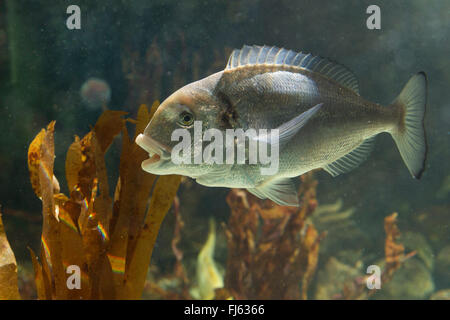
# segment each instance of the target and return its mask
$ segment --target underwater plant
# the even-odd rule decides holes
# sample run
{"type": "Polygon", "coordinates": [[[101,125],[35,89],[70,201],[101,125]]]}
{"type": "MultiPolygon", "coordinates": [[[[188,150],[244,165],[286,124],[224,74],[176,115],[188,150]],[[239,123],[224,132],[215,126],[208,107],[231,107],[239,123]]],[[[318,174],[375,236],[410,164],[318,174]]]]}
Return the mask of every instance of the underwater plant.
{"type": "Polygon", "coordinates": [[[2,220],[2,216],[0,211],[0,300],[16,300],[20,299],[20,296],[18,288],[17,263],[13,252],[10,246],[6,236],[2,220]]]}
{"type": "MultiPolygon", "coordinates": [[[[380,281],[383,285],[391,281],[395,272],[399,269],[406,260],[414,256],[417,252],[413,251],[405,255],[405,248],[403,244],[398,242],[400,236],[400,232],[397,225],[397,213],[393,213],[384,219],[385,239],[384,250],[385,254],[384,265],[384,269],[381,274],[380,281]]],[[[344,284],[341,295],[340,293],[334,298],[339,299],[353,300],[356,299],[369,299],[377,290],[368,290],[367,284],[370,274],[361,278],[357,278],[350,282],[344,284]]]]}
{"type": "Polygon", "coordinates": [[[215,227],[211,220],[209,234],[196,259],[195,281],[190,281],[183,267],[182,253],[175,247],[179,240],[181,227],[177,205],[175,205],[176,220],[172,247],[176,260],[174,271],[146,284],[146,292],[153,298],[168,299],[306,299],[309,285],[313,277],[317,266],[320,240],[324,234],[319,234],[312,224],[307,225],[307,219],[313,212],[317,205],[315,196],[317,182],[311,172],[301,177],[302,182],[299,189],[301,204],[300,208],[274,205],[270,200],[261,200],[244,190],[232,189],[227,196],[227,202],[230,208],[230,216],[228,222],[221,225],[225,232],[228,253],[226,262],[225,279],[222,281],[222,275],[213,259],[215,236],[215,227]]]}
{"type": "Polygon", "coordinates": [[[198,285],[191,290],[191,294],[195,299],[208,300],[215,298],[215,290],[218,289],[223,288],[223,277],[216,264],[213,257],[216,239],[216,229],[214,220],[210,220],[210,228],[207,239],[199,253],[197,258],[196,279],[198,285]]]}
{"type": "MultiPolygon", "coordinates": [[[[70,193],[69,197],[60,193],[59,182],[53,174],[54,157],[54,133],[55,121],[51,123],[37,135],[30,145],[28,153],[28,163],[31,182],[35,193],[42,200],[43,218],[41,249],[38,256],[30,249],[34,270],[38,299],[140,299],[143,290],[152,252],[161,222],[171,206],[180,182],[180,176],[169,176],[159,177],[142,172],[140,164],[147,154],[131,141],[126,125],[127,120],[136,124],[135,136],[142,132],[159,104],[154,102],[150,112],[145,104],[140,106],[136,120],[124,119],[125,112],[108,110],[104,112],[90,132],[81,139],[75,135],[75,140],[68,149],[66,160],[66,179],[70,193]],[[110,195],[105,160],[105,154],[115,137],[122,132],[122,149],[118,179],[113,199],[110,195]],[[74,275],[78,272],[80,276],[78,280],[74,275]]],[[[7,254],[2,250],[2,257],[10,258],[9,264],[13,263],[13,256],[7,254]]],[[[7,298],[18,298],[13,289],[7,298]]],[[[0,238],[4,241],[3,229],[0,229],[0,238]]],[[[0,278],[3,288],[4,280],[0,278]]]]}
{"type": "MultiPolygon", "coordinates": [[[[316,192],[317,182],[311,172],[301,176],[299,192],[300,207],[275,206],[268,200],[262,200],[243,190],[232,189],[227,197],[231,212],[228,223],[223,225],[227,241],[228,253],[224,282],[208,289],[208,295],[192,295],[193,292],[206,288],[197,275],[197,288],[189,281],[183,262],[183,253],[176,247],[181,238],[180,232],[183,227],[176,193],[182,177],[170,175],[158,177],[144,172],[139,165],[148,155],[129,138],[126,122],[136,123],[135,138],[144,128],[159,104],[155,103],[150,110],[143,104],[139,109],[137,119],[124,119],[126,112],[106,110],[88,134],[81,139],[76,136],[66,155],[66,178],[70,195],[61,194],[59,183],[53,173],[54,157],[54,121],[41,131],[31,143],[28,152],[28,163],[31,183],[35,193],[42,200],[43,222],[40,253],[36,255],[30,248],[38,299],[139,299],[145,289],[162,298],[173,299],[211,298],[220,299],[307,299],[310,285],[317,269],[319,254],[319,244],[325,233],[318,233],[310,218],[317,207],[316,192]],[[174,202],[175,224],[172,247],[176,262],[172,278],[179,288],[166,289],[151,281],[146,283],[146,276],[159,227],[174,202]],[[114,139],[122,132],[122,149],[118,178],[113,198],[110,193],[104,155],[114,139]],[[80,276],[78,283],[72,276],[78,269],[80,276]]],[[[0,221],[0,299],[20,299],[17,283],[17,266],[0,221]]],[[[385,218],[385,267],[382,277],[383,283],[389,282],[393,274],[412,253],[405,255],[403,245],[396,242],[399,235],[395,214],[385,218]]],[[[337,299],[358,299],[367,298],[373,293],[366,290],[366,278],[359,278],[345,284],[337,299]]],[[[212,261],[213,243],[210,236],[198,257],[197,270],[209,269],[205,261],[212,261]]]]}
{"type": "Polygon", "coordinates": [[[316,193],[317,182],[311,172],[300,177],[302,183],[298,191],[300,202],[300,207],[280,206],[273,206],[270,200],[262,200],[243,190],[233,189],[226,198],[231,210],[231,215],[226,228],[226,232],[228,247],[228,255],[225,282],[225,292],[220,292],[223,297],[227,295],[236,299],[307,299],[308,288],[317,267],[320,241],[325,234],[319,234],[313,225],[306,223],[307,219],[314,211],[317,206],[316,193]]]}
{"type": "MultiPolygon", "coordinates": [[[[226,198],[231,211],[228,223],[222,223],[222,228],[225,232],[228,253],[226,261],[225,282],[221,280],[222,272],[217,272],[217,266],[212,257],[214,249],[212,240],[216,233],[211,226],[207,241],[200,251],[196,261],[196,273],[187,273],[184,267],[183,253],[176,247],[180,239],[180,231],[184,224],[181,220],[177,203],[174,210],[176,215],[172,248],[176,261],[173,272],[158,276],[146,283],[146,294],[153,299],[304,299],[310,298],[309,292],[317,291],[319,284],[315,276],[318,266],[320,243],[325,236],[325,232],[319,233],[314,226],[312,217],[317,207],[316,192],[317,182],[311,172],[302,176],[299,191],[301,206],[297,208],[286,206],[273,206],[269,200],[261,200],[244,190],[232,189],[226,198]],[[189,280],[193,276],[197,278],[193,281],[189,280]]],[[[406,260],[413,256],[415,252],[405,254],[405,247],[398,242],[400,234],[396,222],[396,213],[386,217],[384,221],[385,233],[385,256],[380,265],[383,270],[381,274],[381,281],[384,285],[390,282],[394,274],[406,260]]],[[[368,290],[367,281],[371,274],[367,274],[348,279],[341,283],[336,283],[335,292],[329,299],[369,299],[377,290],[368,290]]]]}
{"type": "MultiPolygon", "coordinates": [[[[301,184],[298,191],[300,201],[300,208],[285,206],[272,206],[269,200],[261,200],[243,190],[233,189],[226,198],[231,210],[231,215],[228,223],[225,227],[228,247],[228,254],[224,289],[216,289],[216,298],[229,299],[307,299],[310,285],[314,280],[319,258],[319,245],[327,232],[318,233],[310,218],[314,215],[317,207],[316,192],[317,181],[313,178],[313,172],[300,176],[301,184]]],[[[397,226],[397,212],[384,218],[385,238],[385,251],[384,266],[381,276],[381,283],[386,284],[391,281],[394,274],[402,265],[405,261],[415,255],[414,251],[406,254],[403,244],[399,243],[400,232],[397,226]]],[[[344,283],[340,294],[334,296],[333,299],[366,299],[372,296],[377,290],[368,290],[367,281],[371,274],[344,283]]]]}

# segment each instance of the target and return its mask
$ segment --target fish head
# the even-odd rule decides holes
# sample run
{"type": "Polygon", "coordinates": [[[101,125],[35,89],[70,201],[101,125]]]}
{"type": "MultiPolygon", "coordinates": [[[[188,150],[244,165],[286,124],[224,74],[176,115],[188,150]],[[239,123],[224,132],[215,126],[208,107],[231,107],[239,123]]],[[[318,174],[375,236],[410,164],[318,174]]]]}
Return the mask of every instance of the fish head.
{"type": "Polygon", "coordinates": [[[199,127],[201,124],[202,131],[208,128],[216,128],[220,126],[220,110],[223,108],[217,98],[206,89],[199,87],[197,83],[193,83],[178,90],[161,103],[143,133],[136,138],[136,143],[149,153],[150,158],[142,162],[142,168],[147,172],[160,175],[171,174],[178,174],[193,177],[203,174],[207,167],[202,164],[194,164],[194,146],[198,145],[197,137],[194,133],[194,124],[199,127]],[[179,164],[173,163],[171,155],[172,151],[175,146],[180,143],[180,134],[175,134],[177,129],[188,133],[191,149],[192,147],[190,164],[183,163],[179,164]]]}

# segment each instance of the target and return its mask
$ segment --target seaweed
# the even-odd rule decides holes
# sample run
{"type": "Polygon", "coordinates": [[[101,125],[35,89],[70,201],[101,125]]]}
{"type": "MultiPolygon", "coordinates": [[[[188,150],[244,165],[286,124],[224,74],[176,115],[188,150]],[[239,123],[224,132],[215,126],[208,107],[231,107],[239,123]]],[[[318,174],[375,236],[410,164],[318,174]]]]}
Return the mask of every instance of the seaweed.
{"type": "Polygon", "coordinates": [[[54,154],[54,130],[55,122],[52,122],[36,136],[29,148],[28,161],[31,182],[36,195],[42,200],[43,218],[41,249],[38,257],[30,248],[31,258],[34,266],[36,288],[39,299],[140,299],[143,290],[152,252],[160,226],[172,203],[180,182],[180,176],[157,176],[146,173],[141,169],[141,163],[148,155],[130,139],[126,124],[127,120],[136,124],[135,137],[142,132],[159,104],[154,102],[150,112],[145,104],[140,106],[136,120],[124,119],[126,112],[106,110],[89,133],[81,139],[76,136],[67,153],[66,162],[66,179],[70,193],[69,197],[59,192],[59,182],[53,174],[54,154]],[[105,154],[112,142],[121,133],[122,135],[122,150],[119,169],[119,176],[113,197],[111,198],[105,161],[105,154]],[[68,286],[73,265],[80,269],[80,285],[74,289],[68,286]]]}
{"type": "MultiPolygon", "coordinates": [[[[311,218],[317,207],[316,192],[317,183],[313,172],[302,175],[299,191],[300,207],[277,206],[268,200],[261,200],[244,190],[232,189],[226,199],[231,211],[228,223],[222,223],[227,241],[228,252],[224,282],[208,287],[207,294],[193,294],[205,287],[197,273],[197,288],[189,279],[183,263],[183,252],[177,247],[181,240],[181,231],[184,226],[176,193],[181,180],[179,176],[156,176],[141,171],[141,163],[148,155],[132,141],[143,131],[158,106],[157,101],[149,110],[145,104],[139,108],[136,120],[125,118],[127,112],[105,110],[90,132],[82,138],[76,136],[68,149],[65,164],[66,178],[69,195],[61,194],[58,180],[53,173],[55,159],[54,142],[55,122],[52,122],[35,137],[28,150],[28,164],[31,184],[36,195],[42,202],[43,225],[40,250],[37,255],[30,249],[31,260],[34,268],[34,278],[38,299],[140,299],[144,290],[157,298],[172,299],[212,298],[219,299],[306,299],[318,265],[320,242],[326,233],[319,234],[311,218]],[[173,273],[154,281],[146,281],[150,260],[160,226],[166,214],[173,204],[175,215],[175,226],[171,246],[176,260],[173,273]],[[120,134],[122,138],[122,148],[119,167],[119,177],[114,191],[110,190],[105,160],[106,151],[120,134]],[[74,266],[79,268],[79,286],[70,286],[74,266]],[[126,123],[135,123],[135,134],[130,138],[126,123]]],[[[406,259],[415,253],[405,254],[403,245],[397,242],[400,233],[396,224],[396,213],[385,218],[385,268],[381,278],[383,283],[388,282],[406,259]]],[[[20,299],[17,284],[17,266],[0,221],[0,241],[2,248],[0,259],[0,298],[20,299]]],[[[345,284],[337,299],[367,299],[374,291],[366,291],[366,277],[359,277],[345,284]]],[[[212,259],[215,228],[212,227],[207,241],[197,260],[197,270],[214,270],[215,278],[222,278],[212,259]]],[[[203,279],[211,285],[210,279],[203,279]]]]}
{"type": "MultiPolygon", "coordinates": [[[[319,246],[326,233],[317,232],[311,218],[317,206],[316,193],[317,182],[312,171],[300,177],[301,183],[298,191],[300,207],[277,206],[268,200],[261,200],[244,190],[232,189],[226,199],[231,211],[228,223],[222,223],[227,241],[228,252],[224,283],[210,287],[207,295],[192,294],[202,287],[197,274],[197,288],[193,287],[183,264],[183,252],[178,248],[184,223],[181,216],[179,201],[176,195],[181,176],[154,176],[141,170],[140,164],[148,155],[132,141],[144,129],[159,104],[155,103],[150,110],[143,104],[139,109],[136,120],[124,118],[126,112],[105,110],[90,132],[81,139],[76,136],[68,149],[66,160],[66,179],[70,195],[60,194],[60,185],[53,173],[55,121],[51,123],[37,135],[30,145],[28,153],[28,162],[31,184],[35,193],[42,201],[43,224],[40,251],[38,255],[30,250],[38,299],[139,299],[144,291],[160,298],[171,299],[213,298],[218,299],[307,299],[309,288],[318,266],[319,246]],[[176,260],[173,273],[154,281],[146,281],[151,255],[161,223],[173,203],[175,224],[171,247],[176,260]],[[112,197],[109,187],[105,159],[106,151],[120,133],[122,137],[122,149],[119,168],[119,177],[112,197]],[[75,289],[69,287],[72,266],[77,266],[80,271],[80,285],[75,289]],[[134,138],[130,139],[126,121],[136,124],[134,138]]],[[[400,233],[396,224],[396,213],[385,218],[385,266],[381,282],[388,282],[406,259],[415,253],[405,254],[403,245],[397,242],[400,233]]],[[[7,242],[0,220],[0,241],[3,246],[0,267],[1,298],[18,299],[16,262],[7,242]]],[[[337,299],[367,299],[374,291],[366,291],[366,277],[359,277],[345,284],[337,299]]],[[[212,258],[215,229],[212,225],[210,235],[204,248],[208,249],[207,259],[201,259],[203,250],[198,256],[197,271],[214,264],[212,258]]]]}
{"type": "MultiPolygon", "coordinates": [[[[403,244],[399,243],[398,239],[400,236],[400,232],[397,226],[397,213],[393,213],[384,219],[384,227],[386,235],[384,248],[385,250],[385,264],[381,276],[381,283],[385,284],[392,280],[394,274],[402,265],[406,260],[414,256],[416,254],[415,250],[405,255],[405,249],[403,244]]],[[[354,281],[345,284],[342,293],[335,298],[338,299],[344,299],[348,300],[353,299],[366,299],[371,297],[377,290],[368,290],[366,284],[367,280],[370,275],[365,276],[365,277],[354,279],[354,281]]]]}
{"type": "Polygon", "coordinates": [[[172,271],[168,274],[156,277],[150,281],[147,281],[145,285],[145,295],[150,298],[154,299],[177,300],[189,300],[193,299],[190,290],[191,281],[189,279],[185,268],[183,264],[184,253],[178,248],[178,245],[181,240],[181,232],[184,227],[184,222],[180,210],[180,205],[177,195],[174,199],[173,206],[175,218],[175,222],[173,236],[171,242],[172,253],[174,254],[176,260],[172,271]]]}
{"type": "Polygon", "coordinates": [[[13,252],[6,237],[5,231],[3,225],[1,211],[0,213],[0,300],[16,300],[20,299],[20,296],[18,288],[17,263],[13,252]]]}
{"type": "Polygon", "coordinates": [[[298,191],[301,201],[299,207],[275,206],[268,200],[261,200],[242,190],[233,189],[227,196],[227,201],[231,209],[231,215],[228,223],[225,227],[228,246],[228,253],[225,282],[225,289],[219,291],[217,297],[222,298],[247,299],[307,299],[308,288],[317,266],[320,241],[325,234],[319,234],[313,225],[306,223],[307,218],[312,214],[317,206],[316,193],[317,182],[313,177],[313,173],[309,173],[300,177],[302,182],[298,191]]]}

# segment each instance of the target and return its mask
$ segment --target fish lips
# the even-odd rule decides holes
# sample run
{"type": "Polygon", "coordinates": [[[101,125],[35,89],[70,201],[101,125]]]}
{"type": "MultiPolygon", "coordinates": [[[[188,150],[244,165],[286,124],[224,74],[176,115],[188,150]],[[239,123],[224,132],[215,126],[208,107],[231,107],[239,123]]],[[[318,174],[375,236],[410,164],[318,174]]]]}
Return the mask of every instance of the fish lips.
{"type": "Polygon", "coordinates": [[[146,172],[149,168],[154,167],[171,158],[171,152],[170,148],[160,143],[152,138],[148,136],[143,134],[139,134],[136,138],[135,142],[149,154],[149,159],[142,161],[142,167],[146,172]]]}

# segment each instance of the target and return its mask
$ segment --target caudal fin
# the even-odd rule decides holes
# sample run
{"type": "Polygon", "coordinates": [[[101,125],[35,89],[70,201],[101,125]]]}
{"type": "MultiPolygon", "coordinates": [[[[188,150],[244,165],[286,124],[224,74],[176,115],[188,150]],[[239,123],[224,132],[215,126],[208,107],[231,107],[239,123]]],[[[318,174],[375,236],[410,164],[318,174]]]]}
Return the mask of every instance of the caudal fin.
{"type": "Polygon", "coordinates": [[[390,106],[400,110],[401,116],[398,127],[391,133],[394,139],[402,157],[405,163],[413,177],[419,179],[424,171],[427,152],[427,145],[424,124],[424,120],[427,96],[427,79],[425,72],[419,72],[410,79],[394,102],[390,106]]]}

